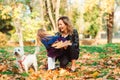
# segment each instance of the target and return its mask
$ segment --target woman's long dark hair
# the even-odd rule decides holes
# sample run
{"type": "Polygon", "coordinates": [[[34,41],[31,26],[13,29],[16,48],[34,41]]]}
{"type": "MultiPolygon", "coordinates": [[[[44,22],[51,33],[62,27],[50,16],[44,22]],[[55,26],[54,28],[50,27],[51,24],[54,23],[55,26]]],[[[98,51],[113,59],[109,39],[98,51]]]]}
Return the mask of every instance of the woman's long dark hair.
{"type": "MultiPolygon", "coordinates": [[[[73,28],[70,20],[67,16],[63,16],[59,18],[58,21],[61,20],[62,20],[65,25],[67,26],[67,30],[68,34],[72,35],[73,31],[73,28]]],[[[59,32],[61,32],[60,29],[59,30],[58,28],[59,32]]]]}

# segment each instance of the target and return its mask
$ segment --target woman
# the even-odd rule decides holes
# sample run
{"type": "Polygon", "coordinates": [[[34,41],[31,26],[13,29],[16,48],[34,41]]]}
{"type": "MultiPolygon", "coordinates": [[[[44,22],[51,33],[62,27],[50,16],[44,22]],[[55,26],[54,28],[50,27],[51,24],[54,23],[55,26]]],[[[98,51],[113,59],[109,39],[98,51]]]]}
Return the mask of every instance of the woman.
{"type": "Polygon", "coordinates": [[[56,34],[59,35],[61,37],[66,38],[66,40],[70,40],[72,44],[73,45],[66,46],[66,48],[64,48],[63,52],[64,53],[60,56],[56,58],[60,61],[60,67],[65,68],[68,63],[71,62],[71,71],[75,71],[76,67],[76,63],[75,65],[77,58],[78,60],[79,54],[79,38],[78,33],[76,29],[73,29],[73,28],[70,21],[68,17],[64,16],[63,16],[59,18],[58,21],[58,28],[59,32],[56,34]]]}

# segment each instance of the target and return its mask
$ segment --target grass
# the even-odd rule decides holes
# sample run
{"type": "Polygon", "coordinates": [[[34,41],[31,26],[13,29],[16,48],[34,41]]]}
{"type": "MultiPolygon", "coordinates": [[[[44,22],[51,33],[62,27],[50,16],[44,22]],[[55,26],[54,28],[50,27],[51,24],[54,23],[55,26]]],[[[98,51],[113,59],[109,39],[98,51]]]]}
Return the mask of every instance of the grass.
{"type": "MultiPolygon", "coordinates": [[[[7,75],[7,77],[17,79],[21,79],[28,78],[32,79],[33,77],[36,78],[37,76],[37,80],[47,79],[47,76],[53,76],[49,78],[51,79],[56,78],[56,80],[63,80],[61,79],[70,80],[75,78],[78,79],[94,79],[99,80],[104,77],[109,74],[108,76],[107,77],[108,80],[113,80],[117,78],[113,76],[120,76],[119,71],[120,73],[119,65],[120,67],[120,44],[104,44],[106,45],[89,46],[80,46],[80,53],[78,61],[76,62],[79,67],[79,68],[76,73],[71,73],[55,71],[51,72],[45,70],[41,70],[41,68],[44,64],[45,66],[45,59],[47,59],[46,52],[43,52],[42,54],[38,54],[37,56],[38,62],[39,72],[35,74],[29,73],[30,74],[23,73],[19,73],[17,69],[19,69],[15,66],[15,62],[14,64],[16,58],[13,55],[13,53],[14,47],[10,47],[0,48],[0,78],[1,80],[1,76],[7,75]],[[110,72],[112,69],[113,73],[111,75],[110,72]],[[58,75],[62,75],[63,74],[66,74],[62,76],[61,76],[58,75]],[[6,67],[1,67],[4,66],[6,67]],[[59,73],[63,73],[61,74],[59,73]],[[87,76],[89,77],[86,77],[87,76]]],[[[30,53],[30,54],[34,53],[35,47],[33,46],[26,46],[24,47],[25,53],[30,53]]],[[[41,52],[44,51],[45,51],[45,47],[41,46],[40,49],[41,52]]]]}
{"type": "Polygon", "coordinates": [[[120,44],[106,44],[104,45],[91,46],[87,46],[89,45],[85,46],[80,46],[81,53],[83,51],[92,53],[96,52],[101,53],[108,53],[108,52],[112,53],[110,52],[120,54],[120,44]]]}

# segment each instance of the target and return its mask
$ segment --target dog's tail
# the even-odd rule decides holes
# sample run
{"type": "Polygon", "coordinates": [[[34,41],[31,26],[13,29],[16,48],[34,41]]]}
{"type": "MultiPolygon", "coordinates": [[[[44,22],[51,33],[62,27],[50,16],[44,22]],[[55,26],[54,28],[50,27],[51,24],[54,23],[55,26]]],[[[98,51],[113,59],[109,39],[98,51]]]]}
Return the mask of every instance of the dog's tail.
{"type": "Polygon", "coordinates": [[[37,47],[36,45],[34,54],[37,55],[35,54],[39,53],[40,49],[38,45],[37,47]]]}

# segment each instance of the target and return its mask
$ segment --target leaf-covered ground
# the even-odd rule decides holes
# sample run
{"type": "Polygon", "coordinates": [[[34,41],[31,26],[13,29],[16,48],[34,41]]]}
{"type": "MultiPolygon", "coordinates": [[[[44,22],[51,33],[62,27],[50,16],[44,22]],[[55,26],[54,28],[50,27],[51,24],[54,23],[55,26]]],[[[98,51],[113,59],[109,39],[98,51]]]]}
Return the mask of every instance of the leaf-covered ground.
{"type": "MultiPolygon", "coordinates": [[[[0,80],[119,80],[120,78],[120,44],[105,44],[107,45],[89,46],[80,46],[80,53],[79,58],[76,63],[77,63],[77,67],[76,72],[70,72],[70,68],[71,64],[68,65],[66,69],[61,69],[61,68],[51,71],[49,70],[48,72],[45,68],[46,62],[47,57],[46,56],[45,48],[43,47],[41,47],[41,52],[43,53],[37,54],[38,64],[38,72],[34,72],[34,71],[31,67],[28,74],[23,72],[24,73],[20,73],[17,68],[15,62],[15,58],[13,54],[13,51],[14,47],[12,47],[0,48],[0,80]]],[[[34,47],[25,46],[25,52],[29,54],[34,52],[34,47]]]]}

